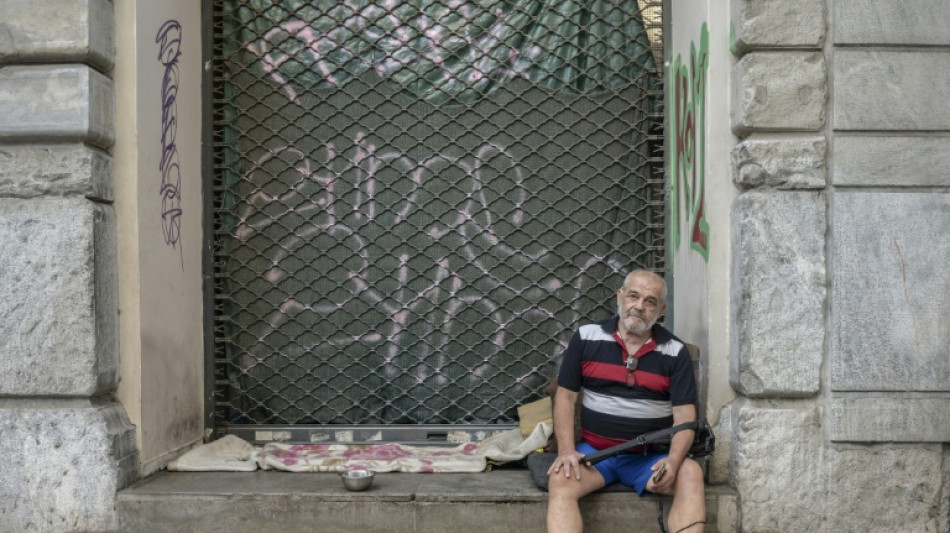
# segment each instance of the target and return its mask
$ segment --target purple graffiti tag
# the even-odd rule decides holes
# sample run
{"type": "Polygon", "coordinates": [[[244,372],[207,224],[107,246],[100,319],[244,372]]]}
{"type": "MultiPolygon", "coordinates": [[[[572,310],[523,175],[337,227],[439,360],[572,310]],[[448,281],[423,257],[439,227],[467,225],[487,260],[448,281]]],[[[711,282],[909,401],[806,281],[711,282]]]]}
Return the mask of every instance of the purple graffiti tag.
{"type": "Polygon", "coordinates": [[[164,68],[161,93],[162,123],[161,145],[162,149],[159,169],[162,175],[160,194],[162,201],[162,228],[166,244],[179,250],[183,270],[183,252],[180,246],[182,213],[180,188],[181,184],[181,169],[176,141],[177,131],[177,97],[179,86],[179,59],[181,55],[181,27],[178,21],[168,20],[159,29],[155,41],[159,46],[158,59],[164,68]]]}

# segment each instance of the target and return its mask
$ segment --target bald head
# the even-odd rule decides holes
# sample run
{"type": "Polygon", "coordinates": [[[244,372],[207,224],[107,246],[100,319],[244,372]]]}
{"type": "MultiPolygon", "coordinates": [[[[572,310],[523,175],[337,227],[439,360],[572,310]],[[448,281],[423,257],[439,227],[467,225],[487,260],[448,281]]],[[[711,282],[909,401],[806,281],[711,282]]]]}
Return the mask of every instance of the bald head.
{"type": "Polygon", "coordinates": [[[653,284],[658,283],[661,287],[661,291],[660,300],[665,302],[667,297],[667,286],[664,278],[653,272],[643,269],[638,269],[631,272],[625,277],[623,287],[628,287],[634,278],[638,278],[653,284]]]}

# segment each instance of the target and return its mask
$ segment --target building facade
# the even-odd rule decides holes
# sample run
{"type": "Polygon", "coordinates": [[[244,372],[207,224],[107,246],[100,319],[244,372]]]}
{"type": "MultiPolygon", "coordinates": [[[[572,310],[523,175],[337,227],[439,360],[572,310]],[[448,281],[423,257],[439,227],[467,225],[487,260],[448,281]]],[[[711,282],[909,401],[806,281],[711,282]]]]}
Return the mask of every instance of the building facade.
{"type": "MultiPolygon", "coordinates": [[[[936,0],[674,1],[668,2],[667,94],[670,234],[667,244],[673,331],[702,347],[706,417],[716,424],[719,449],[709,465],[709,484],[735,487],[738,531],[949,531],[950,519],[950,279],[943,267],[950,259],[950,185],[950,108],[944,95],[950,91],[950,5],[936,0]]],[[[117,531],[116,492],[206,438],[207,359],[202,245],[209,214],[204,212],[203,83],[207,83],[204,7],[183,0],[166,2],[91,0],[35,2],[4,0],[0,36],[0,399],[0,448],[8,459],[0,469],[0,531],[117,531]]]]}

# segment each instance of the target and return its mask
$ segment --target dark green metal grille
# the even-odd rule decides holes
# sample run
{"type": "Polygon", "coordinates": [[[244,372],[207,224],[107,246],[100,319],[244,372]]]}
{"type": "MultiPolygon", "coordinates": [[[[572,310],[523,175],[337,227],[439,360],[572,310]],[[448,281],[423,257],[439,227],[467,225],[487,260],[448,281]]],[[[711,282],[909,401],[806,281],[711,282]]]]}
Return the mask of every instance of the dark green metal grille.
{"type": "Polygon", "coordinates": [[[510,423],[519,404],[538,398],[573,330],[581,323],[613,313],[615,292],[625,272],[638,266],[663,271],[662,91],[659,68],[660,1],[368,1],[221,0],[214,3],[213,118],[214,128],[214,298],[215,418],[218,431],[237,424],[439,424],[510,423]]]}

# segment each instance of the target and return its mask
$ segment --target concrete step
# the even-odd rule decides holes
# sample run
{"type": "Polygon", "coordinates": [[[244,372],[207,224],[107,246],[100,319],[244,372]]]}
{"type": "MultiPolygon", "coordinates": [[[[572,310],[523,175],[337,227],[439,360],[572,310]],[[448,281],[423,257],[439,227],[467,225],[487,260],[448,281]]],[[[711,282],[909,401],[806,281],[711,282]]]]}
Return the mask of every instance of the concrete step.
{"type": "MultiPolygon", "coordinates": [[[[118,496],[118,510],[122,532],[283,533],[311,531],[325,533],[345,532],[470,533],[544,532],[547,495],[532,484],[528,471],[519,469],[502,469],[478,474],[421,474],[387,473],[378,474],[371,489],[364,492],[347,492],[336,474],[327,473],[296,473],[261,471],[246,473],[218,472],[197,473],[161,472],[121,491],[118,496]]],[[[581,502],[587,533],[627,531],[658,532],[657,503],[661,498],[653,495],[641,497],[631,492],[603,492],[590,495],[581,502]]],[[[737,531],[737,500],[733,491],[711,486],[707,491],[707,533],[737,531]]],[[[670,500],[662,499],[667,511],[670,500]]]]}

